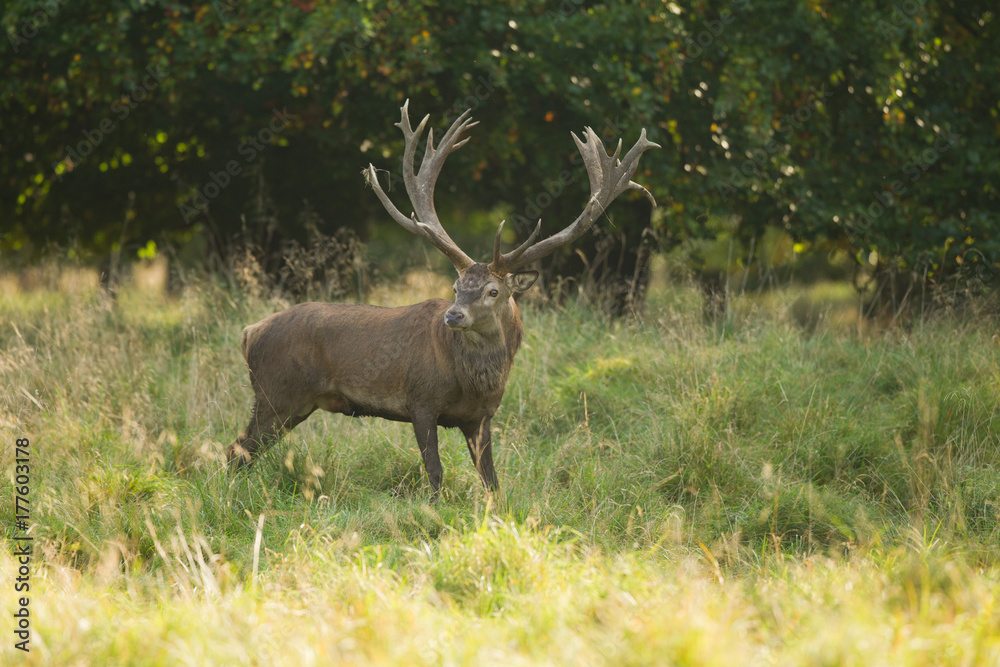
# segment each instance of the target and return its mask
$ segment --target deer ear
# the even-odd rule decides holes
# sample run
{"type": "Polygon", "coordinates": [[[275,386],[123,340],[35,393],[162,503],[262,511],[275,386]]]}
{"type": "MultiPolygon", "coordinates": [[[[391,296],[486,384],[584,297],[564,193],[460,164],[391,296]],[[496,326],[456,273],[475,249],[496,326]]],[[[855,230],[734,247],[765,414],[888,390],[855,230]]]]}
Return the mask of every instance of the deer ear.
{"type": "Polygon", "coordinates": [[[509,274],[505,278],[505,282],[508,288],[513,292],[523,292],[529,289],[535,282],[539,276],[538,271],[526,271],[521,273],[509,274]]]}

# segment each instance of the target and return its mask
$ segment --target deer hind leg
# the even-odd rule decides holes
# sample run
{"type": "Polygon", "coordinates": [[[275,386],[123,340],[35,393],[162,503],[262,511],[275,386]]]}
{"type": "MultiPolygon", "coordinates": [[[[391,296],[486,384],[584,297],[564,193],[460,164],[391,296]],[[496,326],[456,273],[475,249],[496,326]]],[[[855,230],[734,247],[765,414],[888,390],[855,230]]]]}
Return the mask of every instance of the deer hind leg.
{"type": "Polygon", "coordinates": [[[486,488],[492,492],[496,492],[500,489],[493,462],[491,438],[491,419],[487,417],[481,421],[466,425],[461,427],[472,460],[486,488]]]}
{"type": "Polygon", "coordinates": [[[238,468],[251,464],[258,453],[280,440],[282,436],[311,414],[312,410],[299,415],[294,415],[290,411],[273,405],[267,400],[255,400],[250,421],[247,427],[227,449],[227,459],[231,468],[238,468]]]}

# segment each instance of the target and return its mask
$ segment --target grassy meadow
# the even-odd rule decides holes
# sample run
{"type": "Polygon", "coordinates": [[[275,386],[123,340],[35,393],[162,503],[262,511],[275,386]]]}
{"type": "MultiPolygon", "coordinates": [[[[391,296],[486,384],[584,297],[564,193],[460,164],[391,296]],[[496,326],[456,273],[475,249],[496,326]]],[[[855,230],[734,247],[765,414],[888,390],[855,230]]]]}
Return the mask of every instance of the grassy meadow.
{"type": "MultiPolygon", "coordinates": [[[[112,305],[83,277],[70,275],[46,288],[20,290],[11,278],[0,284],[0,461],[5,477],[0,513],[5,528],[13,525],[14,440],[31,439],[31,652],[17,651],[5,620],[0,664],[73,665],[573,664],[587,665],[1000,665],[1000,339],[995,318],[944,313],[909,326],[874,327],[858,322],[850,297],[823,308],[804,327],[797,316],[810,294],[788,291],[735,301],[729,318],[718,326],[704,323],[698,292],[682,285],[657,285],[643,323],[610,323],[579,303],[557,308],[524,303],[525,338],[494,425],[501,495],[487,498],[457,431],[440,431],[445,476],[441,500],[433,506],[410,425],[316,413],[245,474],[230,476],[222,469],[222,450],[247,423],[252,396],[238,345],[242,327],[289,304],[193,280],[171,297],[126,287],[112,305]]],[[[402,288],[384,285],[370,296],[373,303],[407,303],[447,293],[448,279],[413,273],[402,288]]],[[[0,601],[6,619],[17,606],[12,541],[4,539],[0,601]]]]}

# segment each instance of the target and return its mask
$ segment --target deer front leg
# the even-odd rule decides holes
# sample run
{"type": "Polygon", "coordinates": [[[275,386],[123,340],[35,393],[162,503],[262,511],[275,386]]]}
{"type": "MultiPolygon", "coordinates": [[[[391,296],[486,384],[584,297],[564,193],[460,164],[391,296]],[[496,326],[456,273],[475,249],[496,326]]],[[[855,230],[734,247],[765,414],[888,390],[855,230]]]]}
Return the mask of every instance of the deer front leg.
{"type": "Polygon", "coordinates": [[[499,491],[499,485],[493,462],[491,439],[491,417],[486,417],[482,421],[466,425],[461,428],[474,464],[486,488],[493,493],[499,491]]]}
{"type": "Polygon", "coordinates": [[[443,477],[443,471],[440,460],[438,448],[437,421],[437,415],[423,415],[414,417],[412,423],[425,468],[432,488],[431,502],[436,502],[443,477]]]}

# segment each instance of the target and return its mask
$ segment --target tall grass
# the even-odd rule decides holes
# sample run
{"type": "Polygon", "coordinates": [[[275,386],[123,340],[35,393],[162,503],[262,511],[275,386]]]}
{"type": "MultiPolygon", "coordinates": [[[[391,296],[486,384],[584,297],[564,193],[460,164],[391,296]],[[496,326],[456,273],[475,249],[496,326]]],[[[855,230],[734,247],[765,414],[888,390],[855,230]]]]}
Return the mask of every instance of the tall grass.
{"type": "MultiPolygon", "coordinates": [[[[441,431],[445,477],[442,501],[433,506],[410,425],[316,414],[243,475],[229,476],[222,470],[222,451],[248,420],[251,394],[238,346],[242,327],[287,304],[249,297],[201,280],[172,298],[125,289],[113,305],[92,290],[7,290],[0,301],[0,464],[12,480],[14,438],[32,440],[32,530],[38,548],[32,594],[34,664],[325,664],[337,658],[361,663],[804,664],[990,664],[1000,658],[1000,461],[996,417],[1000,391],[996,323],[944,317],[882,332],[796,322],[793,309],[747,300],[720,326],[705,325],[696,295],[682,286],[659,289],[643,324],[608,322],[577,303],[558,308],[523,305],[526,335],[494,427],[502,494],[487,498],[457,432],[441,431]]],[[[438,281],[414,278],[392,298],[413,302],[430,295],[438,281]]],[[[0,555],[4,583],[14,580],[15,560],[0,555]]],[[[0,518],[11,526],[14,506],[5,495],[0,518]]],[[[16,604],[11,585],[0,591],[5,610],[16,604]]],[[[15,654],[9,641],[0,646],[5,662],[15,654]]]]}

